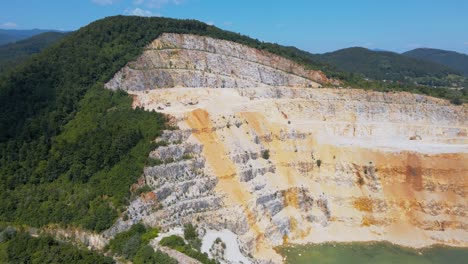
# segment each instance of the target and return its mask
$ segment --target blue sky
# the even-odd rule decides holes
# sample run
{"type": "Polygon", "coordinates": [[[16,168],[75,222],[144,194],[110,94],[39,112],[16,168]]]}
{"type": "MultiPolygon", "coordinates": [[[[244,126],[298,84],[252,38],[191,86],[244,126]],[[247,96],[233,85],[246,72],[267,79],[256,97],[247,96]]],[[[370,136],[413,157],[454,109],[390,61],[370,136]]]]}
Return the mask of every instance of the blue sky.
{"type": "Polygon", "coordinates": [[[197,19],[227,30],[238,32],[265,41],[294,46],[315,53],[320,53],[353,46],[361,46],[373,49],[377,48],[399,52],[419,47],[429,47],[453,50],[468,54],[468,0],[391,0],[385,1],[373,0],[323,0],[317,1],[311,0],[265,1],[245,0],[2,0],[0,4],[0,28],[21,29],[41,28],[48,29],[75,30],[95,20],[108,16],[123,14],[197,19]]]}

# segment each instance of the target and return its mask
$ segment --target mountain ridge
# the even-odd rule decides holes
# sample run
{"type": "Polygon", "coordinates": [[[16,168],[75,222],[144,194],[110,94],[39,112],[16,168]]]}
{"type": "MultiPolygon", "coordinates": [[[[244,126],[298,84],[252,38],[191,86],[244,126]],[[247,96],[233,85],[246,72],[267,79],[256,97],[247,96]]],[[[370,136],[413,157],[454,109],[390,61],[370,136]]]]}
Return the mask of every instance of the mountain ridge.
{"type": "Polygon", "coordinates": [[[59,40],[68,33],[54,32],[45,32],[33,36],[29,38],[21,40],[11,43],[0,46],[0,75],[20,64],[24,61],[28,59],[31,55],[36,54],[40,52],[44,49],[53,44],[59,40]]]}
{"type": "Polygon", "coordinates": [[[34,29],[27,29],[23,30],[15,29],[0,29],[0,45],[11,43],[25,39],[29,38],[42,33],[49,32],[64,32],[59,30],[37,29],[38,28],[34,29]]]}
{"type": "MultiPolygon", "coordinates": [[[[410,64],[401,70],[406,71],[413,69],[416,69],[415,76],[434,75],[457,74],[456,70],[446,66],[437,63],[429,62],[422,60],[415,60],[411,58],[406,59],[405,57],[398,53],[390,51],[375,51],[362,47],[351,47],[347,48],[341,49],[331,52],[321,54],[318,58],[323,60],[323,61],[331,63],[340,69],[353,72],[353,70],[351,64],[357,64],[357,68],[359,69],[361,62],[359,59],[360,56],[362,60],[371,60],[372,66],[376,66],[384,68],[390,68],[393,66],[401,66],[399,65],[383,65],[385,62],[392,63],[401,63],[393,61],[400,59],[405,60],[401,62],[404,66],[410,64]],[[348,61],[349,65],[340,61],[340,56],[345,57],[348,61]],[[432,67],[434,68],[432,72],[427,69],[432,67]],[[419,63],[423,63],[426,65],[416,65],[419,63]],[[375,63],[380,63],[381,65],[375,65],[375,63]]],[[[372,77],[381,79],[385,76],[370,73],[365,70],[355,70],[354,72],[367,74],[367,77],[372,77]]],[[[393,78],[389,75],[389,79],[393,79],[397,80],[397,78],[393,78]]]]}
{"type": "MultiPolygon", "coordinates": [[[[375,80],[412,86],[443,87],[459,89],[468,87],[468,78],[464,76],[457,70],[445,65],[435,62],[422,59],[409,57],[398,53],[386,51],[374,51],[361,47],[352,47],[327,53],[316,55],[315,58],[323,63],[327,63],[337,68],[337,70],[354,73],[369,80],[375,80]]],[[[365,87],[365,83],[360,83],[365,87]]],[[[465,93],[465,88],[461,91],[465,93]]]]}
{"type": "Polygon", "coordinates": [[[417,48],[419,49],[410,50],[401,54],[409,57],[416,58],[437,63],[450,67],[459,71],[468,77],[468,55],[463,53],[452,51],[430,48],[417,48]]]}

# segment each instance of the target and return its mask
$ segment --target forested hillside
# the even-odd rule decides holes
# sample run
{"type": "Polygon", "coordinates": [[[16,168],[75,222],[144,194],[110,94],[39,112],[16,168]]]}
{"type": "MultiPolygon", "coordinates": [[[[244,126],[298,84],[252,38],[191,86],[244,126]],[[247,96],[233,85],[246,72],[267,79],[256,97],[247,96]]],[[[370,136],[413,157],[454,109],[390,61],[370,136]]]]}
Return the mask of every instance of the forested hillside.
{"type": "MultiPolygon", "coordinates": [[[[262,48],[289,57],[297,56],[290,49],[273,44],[266,44],[232,32],[227,32],[197,21],[159,18],[126,17],[118,16],[97,21],[67,36],[2,77],[0,83],[0,199],[0,221],[39,226],[55,223],[78,226],[87,229],[101,231],[111,226],[128,201],[130,186],[140,175],[153,141],[165,126],[165,118],[160,114],[131,109],[131,99],[125,92],[111,92],[103,89],[103,85],[118,70],[141,53],[144,46],[164,32],[190,33],[227,39],[262,48]]],[[[298,62],[307,63],[310,59],[295,57],[298,62]]],[[[309,67],[319,67],[310,62],[309,67]]]]}
{"type": "Polygon", "coordinates": [[[0,29],[0,45],[2,45],[14,42],[32,37],[32,36],[51,31],[49,30],[36,29],[26,30],[5,29],[0,29]]]}
{"type": "Polygon", "coordinates": [[[344,49],[321,55],[320,59],[335,66],[339,69],[348,72],[361,73],[368,77],[375,79],[400,80],[403,82],[406,76],[413,77],[432,76],[437,77],[442,77],[448,74],[456,74],[456,71],[447,67],[433,63],[411,59],[396,53],[384,51],[372,51],[365,48],[356,47],[344,49]]]}
{"type": "Polygon", "coordinates": [[[447,87],[468,87],[468,79],[461,75],[458,70],[434,62],[408,57],[397,53],[382,51],[373,51],[363,48],[356,47],[354,48],[348,48],[316,56],[318,60],[336,67],[338,70],[353,73],[372,80],[391,82],[395,82],[404,85],[438,87],[436,88],[447,87]]]}
{"type": "Polygon", "coordinates": [[[8,70],[13,68],[21,63],[27,59],[32,55],[38,53],[47,47],[51,45],[66,35],[66,33],[54,32],[46,32],[21,41],[0,46],[0,75],[4,73],[8,70]]]}
{"type": "Polygon", "coordinates": [[[426,48],[419,48],[403,53],[403,55],[413,58],[429,61],[443,65],[454,69],[460,72],[466,76],[468,76],[468,55],[456,52],[436,49],[426,48]]]}
{"type": "Polygon", "coordinates": [[[105,257],[86,249],[80,249],[68,243],[59,242],[48,236],[33,237],[26,232],[18,231],[10,227],[5,228],[0,225],[0,263],[5,264],[28,263],[48,263],[52,264],[71,263],[91,264],[92,263],[106,264],[115,263],[111,257],[105,257]]]}

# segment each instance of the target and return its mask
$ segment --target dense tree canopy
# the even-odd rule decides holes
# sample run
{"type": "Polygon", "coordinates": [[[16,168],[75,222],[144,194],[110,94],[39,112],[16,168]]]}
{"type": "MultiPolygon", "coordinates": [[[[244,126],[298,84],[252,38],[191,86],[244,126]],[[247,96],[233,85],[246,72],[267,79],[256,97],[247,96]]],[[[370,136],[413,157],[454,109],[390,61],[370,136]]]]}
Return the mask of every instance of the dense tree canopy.
{"type": "Polygon", "coordinates": [[[464,74],[464,76],[468,77],[468,55],[452,51],[448,51],[444,50],[427,48],[418,48],[413,50],[403,53],[403,55],[410,57],[419,59],[434,62],[455,69],[464,74]]]}
{"type": "Polygon", "coordinates": [[[117,256],[119,256],[131,261],[136,264],[157,264],[161,263],[168,264],[175,264],[178,262],[159,250],[155,251],[149,244],[149,241],[158,235],[157,229],[146,228],[142,223],[138,223],[134,225],[127,231],[118,234],[115,238],[110,241],[109,246],[110,251],[117,256]]]}
{"type": "Polygon", "coordinates": [[[66,35],[66,33],[54,32],[46,32],[21,41],[0,46],[0,75],[13,68],[27,59],[32,55],[40,52],[44,49],[56,42],[60,39],[66,35]]]}
{"type": "Polygon", "coordinates": [[[371,88],[377,90],[384,88],[388,90],[398,90],[409,91],[439,97],[451,99],[458,98],[466,98],[466,90],[458,91],[449,88],[454,87],[459,88],[463,87],[468,88],[468,78],[461,75],[458,70],[433,62],[409,57],[392,52],[374,51],[358,47],[340,50],[320,55],[316,55],[316,59],[323,62],[332,65],[342,72],[352,73],[342,75],[342,79],[352,86],[360,88],[371,88]]]}
{"type": "Polygon", "coordinates": [[[289,49],[273,44],[266,44],[232,32],[226,32],[198,21],[161,18],[128,17],[118,16],[97,21],[69,35],[0,78],[0,199],[5,202],[0,204],[0,221],[40,226],[53,223],[71,224],[98,231],[104,230],[111,225],[127,202],[130,186],[140,175],[153,140],[164,127],[165,119],[159,114],[131,109],[131,99],[123,92],[111,92],[103,89],[103,85],[122,67],[141,53],[144,46],[164,32],[187,33],[212,36],[274,51],[285,56],[295,57],[289,49]]]}
{"type": "Polygon", "coordinates": [[[105,257],[94,252],[84,249],[79,249],[71,244],[59,242],[48,236],[31,237],[30,235],[24,232],[16,232],[14,229],[8,228],[0,232],[0,263],[9,264],[23,263],[58,264],[66,263],[85,264],[109,264],[114,263],[113,259],[109,257],[105,257]],[[8,235],[3,234],[8,233],[8,235]]]}

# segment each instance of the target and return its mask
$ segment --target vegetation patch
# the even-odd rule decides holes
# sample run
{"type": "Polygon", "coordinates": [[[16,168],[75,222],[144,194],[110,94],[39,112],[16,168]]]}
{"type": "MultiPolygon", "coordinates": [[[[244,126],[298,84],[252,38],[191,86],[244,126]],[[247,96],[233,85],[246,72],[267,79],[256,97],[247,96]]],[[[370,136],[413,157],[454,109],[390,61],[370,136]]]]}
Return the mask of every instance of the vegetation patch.
{"type": "Polygon", "coordinates": [[[3,74],[12,69],[17,65],[28,59],[32,55],[38,53],[59,40],[64,37],[68,33],[52,32],[44,32],[46,33],[39,34],[27,39],[22,40],[12,43],[0,46],[0,75],[3,74]]]}
{"type": "Polygon", "coordinates": [[[85,249],[80,249],[68,243],[59,242],[48,236],[31,237],[29,234],[22,232],[17,232],[12,229],[7,229],[0,232],[2,238],[0,241],[0,263],[10,264],[19,263],[52,263],[56,264],[63,263],[78,263],[87,264],[94,263],[107,264],[114,263],[113,259],[85,249]],[[6,230],[9,235],[4,236],[6,230]]]}
{"type": "Polygon", "coordinates": [[[322,162],[319,158],[317,161],[316,159],[316,164],[318,168],[320,168],[322,163],[322,162]]]}
{"type": "Polygon", "coordinates": [[[130,195],[130,187],[140,176],[150,150],[154,147],[151,142],[159,135],[164,127],[165,120],[162,115],[131,108],[131,99],[125,92],[111,92],[99,86],[90,89],[80,102],[74,118],[61,128],[61,133],[50,139],[43,138],[27,140],[19,145],[19,141],[11,140],[1,145],[6,146],[6,152],[19,148],[19,155],[15,156],[4,152],[0,160],[1,174],[0,185],[0,197],[5,203],[0,204],[0,220],[38,226],[54,223],[71,224],[81,226],[86,229],[101,231],[110,227],[125,206],[130,195]]]}
{"type": "Polygon", "coordinates": [[[214,264],[218,263],[214,260],[210,259],[206,253],[202,253],[191,247],[193,246],[190,245],[185,243],[185,242],[182,237],[175,235],[171,235],[173,236],[166,237],[161,240],[160,243],[161,246],[165,246],[171,248],[180,252],[188,256],[198,260],[203,263],[206,264],[214,264]]]}
{"type": "Polygon", "coordinates": [[[170,264],[178,262],[159,250],[155,251],[151,246],[147,245],[152,239],[158,236],[158,230],[154,228],[146,228],[143,224],[139,223],[134,225],[127,231],[118,234],[109,242],[108,248],[114,255],[119,256],[136,264],[143,263],[166,263],[170,264]]]}
{"type": "Polygon", "coordinates": [[[191,246],[195,249],[199,251],[201,250],[202,241],[201,240],[198,236],[197,229],[197,227],[192,225],[193,224],[189,223],[185,225],[184,226],[184,237],[185,239],[189,244],[191,246]]]}
{"type": "Polygon", "coordinates": [[[467,101],[467,97],[468,78],[461,76],[457,70],[429,61],[411,58],[403,55],[391,52],[373,51],[363,48],[349,48],[323,54],[306,55],[324,63],[332,65],[329,69],[324,69],[324,71],[329,77],[334,76],[339,79],[343,80],[346,85],[356,88],[362,88],[385,92],[392,91],[405,91],[448,99],[455,104],[460,104],[467,101]]]}

